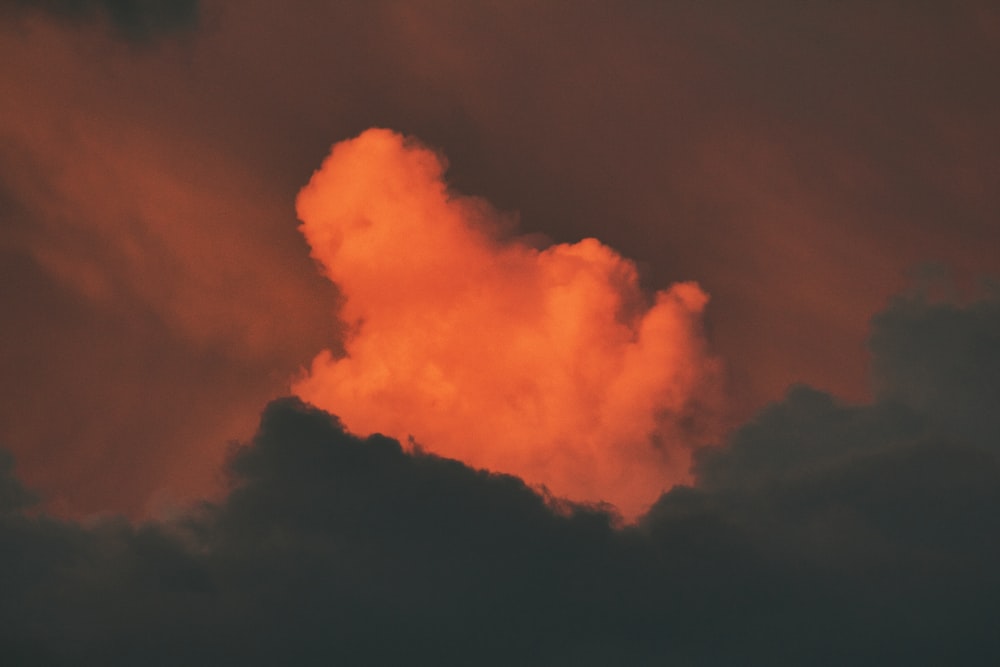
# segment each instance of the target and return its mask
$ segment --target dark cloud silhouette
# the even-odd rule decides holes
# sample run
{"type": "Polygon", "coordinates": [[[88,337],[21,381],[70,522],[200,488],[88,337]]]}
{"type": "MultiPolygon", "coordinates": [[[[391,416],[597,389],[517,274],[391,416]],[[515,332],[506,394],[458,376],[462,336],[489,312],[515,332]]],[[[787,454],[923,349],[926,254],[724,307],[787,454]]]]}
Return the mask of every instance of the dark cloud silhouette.
{"type": "Polygon", "coordinates": [[[64,21],[83,24],[102,19],[108,21],[119,35],[132,41],[141,41],[188,29],[197,24],[199,13],[199,0],[5,0],[6,9],[16,12],[40,12],[64,21]]]}
{"type": "Polygon", "coordinates": [[[700,484],[706,488],[757,486],[799,476],[835,465],[872,452],[900,438],[913,438],[923,433],[922,421],[913,412],[897,405],[854,406],[844,405],[828,394],[806,386],[791,387],[783,401],[767,407],[735,434],[726,449],[704,451],[697,464],[700,484]]]}
{"type": "Polygon", "coordinates": [[[34,497],[28,492],[14,475],[14,459],[6,450],[0,449],[0,514],[21,509],[34,501],[34,497]]]}
{"type": "Polygon", "coordinates": [[[948,293],[955,290],[945,279],[907,296],[896,297],[888,308],[874,318],[872,335],[869,344],[873,354],[873,379],[879,400],[895,402],[927,415],[938,427],[981,447],[1000,452],[1000,353],[1000,291],[994,286],[987,287],[989,296],[963,307],[948,299],[934,299],[932,289],[948,293]]]}
{"type": "MultiPolygon", "coordinates": [[[[822,392],[806,387],[792,387],[784,401],[768,407],[735,434],[726,447],[703,452],[697,463],[698,492],[682,491],[675,500],[683,506],[710,500],[747,527],[770,534],[767,542],[796,542],[795,549],[812,550],[813,557],[841,564],[908,557],[926,548],[939,557],[997,553],[1000,521],[994,514],[1000,495],[1000,470],[996,456],[1000,422],[989,405],[996,405],[1000,368],[997,364],[1000,302],[993,293],[962,307],[952,301],[931,302],[923,292],[896,297],[874,320],[870,343],[877,400],[869,405],[847,405],[822,392]]],[[[666,511],[674,504],[669,493],[653,513],[666,511]]]]}
{"type": "MultiPolygon", "coordinates": [[[[698,484],[669,491],[638,524],[623,527],[605,510],[546,499],[514,477],[473,470],[457,462],[403,449],[396,441],[377,435],[362,439],[345,432],[337,418],[290,398],[273,401],[264,412],[255,438],[231,453],[229,496],[172,520],[133,525],[115,518],[82,525],[12,511],[22,496],[6,458],[0,471],[6,513],[0,514],[0,643],[17,664],[250,664],[607,665],[996,664],[1000,650],[994,619],[1000,588],[1000,465],[994,452],[964,437],[925,405],[901,404],[891,392],[870,406],[847,405],[808,387],[798,387],[699,461],[698,484]]],[[[892,350],[892,363],[913,365],[905,352],[906,341],[927,340],[941,369],[992,349],[969,352],[961,342],[998,333],[992,297],[963,307],[898,299],[877,319],[873,350],[892,350]]],[[[976,423],[966,413],[968,431],[986,439],[999,435],[988,415],[976,423]]],[[[940,381],[931,374],[912,374],[905,387],[940,381]]],[[[973,399],[989,385],[957,381],[973,399]]]]}

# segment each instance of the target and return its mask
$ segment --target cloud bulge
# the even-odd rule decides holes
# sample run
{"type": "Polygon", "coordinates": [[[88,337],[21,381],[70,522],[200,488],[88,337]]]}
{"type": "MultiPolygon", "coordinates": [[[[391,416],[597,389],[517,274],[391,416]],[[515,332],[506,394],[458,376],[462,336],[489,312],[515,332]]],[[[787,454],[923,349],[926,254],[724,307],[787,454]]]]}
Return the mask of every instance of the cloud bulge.
{"type": "Polygon", "coordinates": [[[481,199],[452,193],[444,179],[445,158],[414,140],[388,130],[374,129],[337,144],[296,200],[302,230],[324,272],[341,290],[340,314],[349,329],[342,356],[327,351],[316,357],[307,375],[294,383],[294,392],[314,405],[338,414],[350,431],[364,435],[380,432],[474,466],[517,475],[558,495],[580,501],[613,503],[629,518],[638,515],[666,488],[689,480],[691,450],[715,434],[709,414],[717,406],[720,364],[709,352],[700,323],[709,296],[694,282],[678,283],[651,296],[641,289],[636,265],[594,238],[542,247],[536,240],[514,234],[515,221],[481,199]]]}

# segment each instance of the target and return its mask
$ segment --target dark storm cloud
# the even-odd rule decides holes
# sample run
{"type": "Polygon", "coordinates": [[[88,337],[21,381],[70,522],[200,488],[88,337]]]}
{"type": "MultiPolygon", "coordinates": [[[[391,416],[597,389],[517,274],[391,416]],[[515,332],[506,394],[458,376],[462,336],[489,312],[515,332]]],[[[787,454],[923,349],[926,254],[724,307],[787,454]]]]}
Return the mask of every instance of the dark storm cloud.
{"type": "Polygon", "coordinates": [[[20,509],[34,502],[34,497],[28,492],[14,475],[14,461],[10,454],[4,450],[0,448],[0,514],[20,509]]]}
{"type": "Polygon", "coordinates": [[[119,34],[128,39],[138,41],[153,38],[159,35],[188,29],[196,25],[199,13],[199,0],[7,0],[4,4],[16,12],[39,12],[73,23],[85,23],[100,19],[107,19],[119,34]]]}
{"type": "Polygon", "coordinates": [[[743,428],[725,448],[702,457],[697,487],[667,493],[649,515],[653,517],[704,505],[720,511],[772,553],[793,553],[797,558],[846,569],[936,560],[939,565],[954,557],[956,565],[971,557],[982,566],[1000,549],[1000,467],[994,453],[969,444],[958,435],[934,426],[934,420],[896,405],[846,406],[837,404],[831,397],[807,388],[797,388],[782,403],[768,409],[752,424],[743,428]]]}
{"type": "Polygon", "coordinates": [[[953,292],[953,288],[946,279],[923,287],[912,295],[895,298],[889,307],[874,318],[872,335],[869,344],[874,357],[872,370],[876,394],[881,400],[895,402],[925,414],[939,427],[981,447],[1000,452],[1000,349],[1000,292],[995,284],[988,288],[990,296],[963,307],[941,297],[934,299],[933,291],[953,292]]]}
{"type": "MultiPolygon", "coordinates": [[[[996,414],[1000,376],[1000,301],[993,293],[962,307],[951,301],[931,301],[923,291],[894,298],[886,309],[874,318],[870,343],[877,400],[869,405],[848,405],[809,387],[792,388],[784,400],[765,409],[733,436],[726,447],[702,452],[696,465],[698,492],[678,492],[675,499],[688,503],[709,498],[750,531],[759,531],[770,545],[785,543],[816,558],[843,565],[915,556],[961,560],[975,554],[995,554],[1000,546],[1000,516],[995,514],[1000,498],[1000,470],[996,456],[1000,427],[996,414]]],[[[672,507],[674,494],[667,494],[653,513],[672,507]]]]}
{"type": "MultiPolygon", "coordinates": [[[[269,404],[254,440],[234,451],[230,462],[231,490],[227,498],[176,519],[133,526],[113,518],[82,526],[8,511],[0,516],[1,643],[18,664],[259,664],[608,665],[997,664],[1000,644],[995,632],[995,603],[1000,595],[1000,465],[994,453],[976,445],[931,409],[886,398],[866,406],[849,406],[808,387],[798,387],[735,434],[728,444],[701,459],[698,485],[668,492],[637,525],[620,528],[604,510],[548,502],[515,478],[475,471],[457,462],[403,450],[397,442],[377,435],[362,440],[345,432],[336,418],[289,398],[269,404]]],[[[894,364],[911,366],[932,355],[940,367],[996,354],[991,346],[967,350],[968,340],[990,340],[1000,331],[991,298],[961,307],[909,299],[896,300],[877,320],[874,351],[892,350],[894,364]],[[916,358],[906,356],[905,345],[915,340],[935,343],[916,358]]],[[[1000,435],[987,414],[966,413],[968,431],[988,441],[1000,435]]],[[[988,399],[989,386],[954,376],[969,402],[988,399]]],[[[20,492],[6,459],[0,469],[0,489],[20,492]]],[[[904,383],[913,390],[939,381],[933,374],[914,374],[904,383]]]]}
{"type": "Polygon", "coordinates": [[[135,529],[115,520],[87,528],[18,516],[2,525],[2,571],[10,575],[3,601],[2,643],[23,659],[55,664],[289,664],[475,664],[494,665],[647,664],[663,657],[713,653],[708,628],[722,624],[746,642],[747,630],[734,626],[735,614],[750,614],[752,601],[765,599],[772,577],[738,536],[711,522],[661,522],[647,532],[614,530],[609,515],[581,508],[553,511],[518,479],[473,471],[454,461],[404,454],[397,443],[374,435],[365,442],[344,433],[333,418],[288,399],[270,405],[253,444],[239,452],[231,465],[237,486],[226,502],[175,524],[149,524],[135,529]]]}

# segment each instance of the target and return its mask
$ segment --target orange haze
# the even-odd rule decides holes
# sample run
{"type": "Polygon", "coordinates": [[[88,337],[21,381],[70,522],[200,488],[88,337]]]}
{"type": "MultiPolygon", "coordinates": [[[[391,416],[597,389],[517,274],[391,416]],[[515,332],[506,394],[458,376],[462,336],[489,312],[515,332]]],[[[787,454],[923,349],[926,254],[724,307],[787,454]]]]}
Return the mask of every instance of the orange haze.
{"type": "Polygon", "coordinates": [[[579,501],[613,503],[627,518],[636,516],[670,486],[688,481],[691,449],[708,435],[704,421],[716,384],[719,364],[708,355],[699,322],[708,297],[695,283],[679,283],[650,297],[640,289],[635,265],[595,239],[543,248],[510,234],[513,224],[483,200],[451,193],[443,179],[444,158],[415,141],[387,130],[374,129],[338,144],[299,195],[296,208],[313,256],[343,292],[340,314],[350,329],[342,357],[325,350],[292,388],[302,398],[341,417],[348,429],[359,434],[381,432],[477,467],[514,474],[557,495],[579,501]]]}

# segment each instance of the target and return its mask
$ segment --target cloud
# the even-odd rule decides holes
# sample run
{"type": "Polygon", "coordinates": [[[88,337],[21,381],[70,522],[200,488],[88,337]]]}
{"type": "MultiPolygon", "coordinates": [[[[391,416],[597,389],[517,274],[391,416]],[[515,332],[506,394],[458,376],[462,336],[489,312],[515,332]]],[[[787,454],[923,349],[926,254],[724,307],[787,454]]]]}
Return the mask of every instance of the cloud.
{"type": "Polygon", "coordinates": [[[751,532],[759,533],[760,543],[791,550],[806,558],[846,566],[858,563],[889,565],[928,558],[957,565],[970,557],[980,566],[978,554],[995,554],[1000,546],[1000,523],[995,514],[1000,497],[1000,468],[996,457],[1000,423],[988,405],[995,404],[997,392],[996,342],[1000,333],[999,300],[991,293],[964,306],[951,301],[932,302],[923,291],[896,297],[873,319],[870,343],[877,400],[870,405],[850,405],[809,387],[793,387],[783,401],[768,407],[733,435],[725,447],[699,452],[695,466],[697,490],[665,496],[652,514],[695,503],[709,503],[751,532]]]}
{"type": "Polygon", "coordinates": [[[287,193],[246,167],[245,160],[219,148],[217,127],[204,96],[182,93],[174,58],[196,57],[196,41],[174,48],[130,50],[108,45],[106,35],[51,21],[31,21],[30,31],[0,30],[0,61],[11,64],[0,72],[9,95],[0,112],[0,303],[9,326],[0,330],[0,440],[15,453],[25,482],[43,494],[50,509],[75,516],[108,510],[144,517],[219,491],[215,475],[224,458],[227,438],[249,438],[263,404],[287,391],[287,378],[335,336],[334,315],[314,306],[334,299],[332,286],[315,272],[295,224],[292,188],[287,193]],[[147,85],[159,92],[149,97],[128,92],[147,85]]]}
{"type": "Polygon", "coordinates": [[[199,13],[199,0],[13,0],[6,9],[18,12],[34,11],[75,24],[87,23],[99,19],[107,20],[121,37],[137,42],[149,40],[160,36],[185,30],[196,25],[199,13]]]}
{"type": "Polygon", "coordinates": [[[513,234],[513,221],[495,211],[486,201],[452,193],[443,180],[444,158],[412,140],[386,130],[372,130],[338,144],[298,197],[297,208],[312,254],[344,296],[340,314],[349,330],[342,355],[321,354],[293,390],[311,403],[340,415],[351,432],[382,432],[405,441],[409,436],[430,450],[479,467],[516,474],[563,497],[614,504],[634,518],[673,483],[688,481],[689,452],[718,427],[709,411],[717,398],[720,364],[708,351],[701,329],[701,315],[709,297],[694,283],[679,283],[650,296],[641,290],[635,265],[595,239],[541,247],[513,234]]]}
{"type": "Polygon", "coordinates": [[[708,450],[698,453],[695,469],[700,486],[711,488],[767,484],[821,470],[872,452],[901,439],[911,440],[925,433],[924,421],[910,410],[891,404],[867,406],[846,405],[827,393],[803,385],[790,388],[784,400],[766,407],[731,437],[725,448],[708,450]]]}
{"type": "MultiPolygon", "coordinates": [[[[746,552],[725,530],[698,527],[701,541],[676,554],[675,545],[690,533],[685,527],[658,525],[654,537],[614,529],[609,514],[567,505],[558,513],[519,479],[470,469],[457,462],[404,451],[398,443],[376,435],[364,440],[345,433],[335,418],[288,398],[269,405],[257,436],[232,461],[235,488],[225,502],[173,523],[133,526],[112,519],[86,528],[36,517],[0,524],[0,536],[9,547],[0,558],[0,571],[11,577],[0,607],[4,620],[0,640],[26,661],[46,660],[54,664],[132,664],[151,660],[198,665],[234,661],[244,664],[391,664],[606,664],[617,659],[639,664],[663,655],[682,655],[698,645],[691,632],[716,617],[696,608],[696,598],[717,600],[733,587],[712,582],[710,567],[735,566],[758,573],[757,566],[737,563],[746,552]]],[[[761,586],[755,575],[736,584],[744,596],[761,586]]]]}
{"type": "Polygon", "coordinates": [[[5,449],[0,449],[0,514],[21,509],[33,502],[34,498],[14,475],[14,459],[5,449]]]}
{"type": "Polygon", "coordinates": [[[1000,430],[1000,319],[1000,294],[995,286],[988,288],[988,296],[961,307],[953,299],[933,298],[931,290],[953,292],[950,282],[945,278],[908,294],[894,298],[889,307],[875,317],[869,345],[873,355],[872,371],[876,394],[881,401],[898,403],[925,414],[940,428],[955,434],[972,444],[1000,453],[1000,441],[995,437],[1000,430]]]}
{"type": "MultiPolygon", "coordinates": [[[[403,446],[386,436],[352,436],[336,417],[291,398],[274,401],[264,410],[256,437],[234,451],[229,467],[231,491],[225,499],[174,519],[133,526],[111,518],[83,525],[9,511],[0,516],[1,644],[22,664],[276,664],[351,664],[604,665],[608,664],[787,665],[816,664],[995,664],[1000,655],[992,608],[1000,592],[1000,465],[994,452],[966,443],[931,412],[887,401],[851,406],[803,386],[763,412],[720,449],[700,455],[696,485],[671,489],[637,525],[619,528],[604,510],[567,503],[555,507],[516,477],[479,470],[403,446]]],[[[930,335],[937,306],[912,300],[907,324],[892,330],[898,342],[930,335]]],[[[973,315],[996,301],[987,299],[962,307],[947,307],[958,338],[983,330],[973,315]]],[[[934,349],[941,363],[967,353],[943,344],[934,349]]],[[[6,463],[0,488],[15,488],[6,463]]]]}

